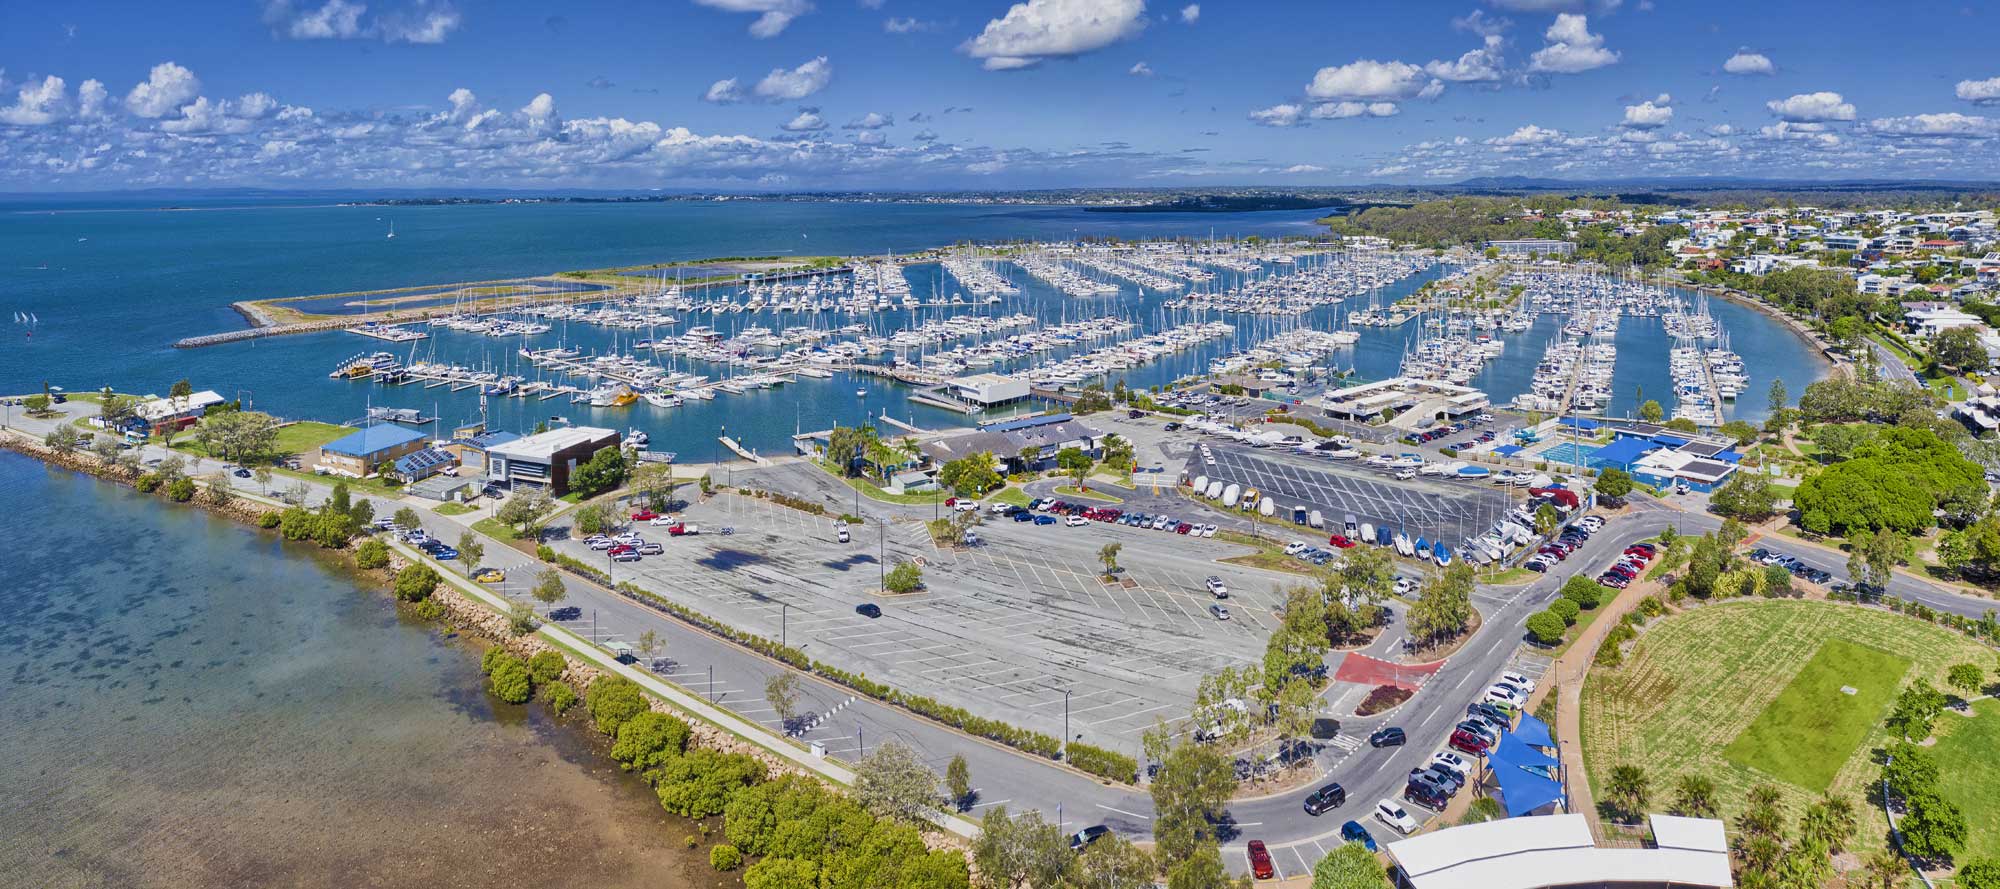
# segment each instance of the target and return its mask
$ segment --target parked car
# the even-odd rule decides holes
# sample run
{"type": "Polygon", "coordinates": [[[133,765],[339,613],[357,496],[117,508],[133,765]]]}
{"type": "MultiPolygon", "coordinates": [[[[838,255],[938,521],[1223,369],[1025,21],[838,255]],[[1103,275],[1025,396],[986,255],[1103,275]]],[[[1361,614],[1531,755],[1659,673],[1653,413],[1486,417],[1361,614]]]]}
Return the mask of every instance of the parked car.
{"type": "Polygon", "coordinates": [[[1064,522],[1066,526],[1073,527],[1086,525],[1088,520],[1079,515],[1072,514],[1067,517],[1064,522]]]}
{"type": "Polygon", "coordinates": [[[475,582],[486,583],[497,583],[505,581],[505,572],[496,568],[484,568],[472,574],[472,578],[475,582]]]}
{"type": "Polygon", "coordinates": [[[1383,799],[1378,802],[1373,816],[1403,835],[1408,835],[1417,831],[1420,825],[1401,804],[1389,799],[1383,799]]]}
{"type": "Polygon", "coordinates": [[[664,547],[659,542],[643,542],[637,548],[637,552],[641,555],[659,555],[664,553],[664,547]]]}
{"type": "Polygon", "coordinates": [[[836,536],[838,543],[848,543],[851,539],[850,531],[846,524],[842,523],[837,529],[836,536]]]}
{"type": "Polygon", "coordinates": [[[640,561],[642,557],[636,548],[628,548],[614,549],[610,555],[611,560],[615,562],[625,562],[640,561]]]}
{"type": "Polygon", "coordinates": [[[1215,603],[1210,606],[1208,610],[1217,619],[1223,621],[1231,620],[1231,615],[1228,609],[1223,605],[1219,603],[1215,603]]]}
{"type": "Polygon", "coordinates": [[[1306,796],[1302,807],[1306,813],[1315,817],[1345,804],[1347,796],[1343,787],[1337,782],[1320,787],[1306,796]]]}
{"type": "Polygon", "coordinates": [[[879,618],[882,614],[881,608],[873,603],[863,603],[855,607],[856,613],[872,619],[879,618]]]}
{"type": "Polygon", "coordinates": [[[1372,747],[1400,746],[1408,742],[1403,728],[1390,726],[1379,729],[1370,735],[1369,742],[1372,747]]]}
{"type": "Polygon", "coordinates": [[[1434,783],[1414,778],[1406,782],[1403,795],[1406,800],[1436,811],[1441,811],[1448,805],[1450,796],[1442,788],[1434,783]]]}
{"type": "Polygon", "coordinates": [[[1457,777],[1462,781],[1469,774],[1471,767],[1471,762],[1458,754],[1448,751],[1438,751],[1429,762],[1432,767],[1444,769],[1457,777]]]}
{"type": "Polygon", "coordinates": [[[1269,852],[1264,842],[1260,840],[1250,840],[1247,845],[1247,854],[1252,875],[1257,879],[1272,879],[1275,875],[1275,869],[1269,852]]]}
{"type": "Polygon", "coordinates": [[[1355,842],[1363,844],[1366,849],[1371,852],[1377,851],[1377,844],[1371,835],[1359,821],[1350,820],[1343,823],[1340,829],[1340,836],[1344,842],[1355,842]]]}
{"type": "Polygon", "coordinates": [[[1111,832],[1108,826],[1100,824],[1084,828],[1071,836],[1069,842],[1071,849],[1079,852],[1111,832]]]}
{"type": "Polygon", "coordinates": [[[1224,599],[1228,598],[1229,592],[1225,584],[1219,576],[1211,576],[1207,578],[1205,583],[1207,591],[1215,598],[1220,599],[1224,599]]]}
{"type": "Polygon", "coordinates": [[[1356,545],[1354,541],[1341,534],[1333,534],[1329,536],[1328,544],[1343,549],[1352,548],[1356,545]]]}
{"type": "Polygon", "coordinates": [[[1481,735],[1465,729],[1461,728],[1454,731],[1449,740],[1449,745],[1452,749],[1462,751],[1477,756],[1483,756],[1490,750],[1492,745],[1481,735]]]}
{"type": "Polygon", "coordinates": [[[631,514],[630,519],[635,522],[650,521],[659,517],[659,514],[649,510],[641,510],[631,514]]]}

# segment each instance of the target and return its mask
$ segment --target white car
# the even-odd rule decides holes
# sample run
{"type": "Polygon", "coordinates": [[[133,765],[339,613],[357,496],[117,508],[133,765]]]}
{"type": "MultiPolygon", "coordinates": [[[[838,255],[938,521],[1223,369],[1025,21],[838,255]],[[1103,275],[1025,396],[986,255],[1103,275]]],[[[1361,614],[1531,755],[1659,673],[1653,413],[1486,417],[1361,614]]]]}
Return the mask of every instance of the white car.
{"type": "Polygon", "coordinates": [[[1078,515],[1068,515],[1065,520],[1065,525],[1069,527],[1078,527],[1088,524],[1088,520],[1078,515]]]}
{"type": "Polygon", "coordinates": [[[1414,470],[1405,468],[1399,471],[1393,476],[1397,480],[1412,480],[1416,478],[1417,472],[1414,470]]]}
{"type": "Polygon", "coordinates": [[[1603,527],[1604,521],[1601,517],[1592,515],[1578,520],[1576,524],[1594,533],[1603,527]]]}
{"type": "Polygon", "coordinates": [[[1525,698],[1512,688],[1502,684],[1497,684],[1488,688],[1485,693],[1484,700],[1501,705],[1518,709],[1525,704],[1525,698]]]}
{"type": "Polygon", "coordinates": [[[842,543],[849,543],[851,538],[850,532],[847,526],[844,524],[837,529],[837,542],[842,543]]]}
{"type": "Polygon", "coordinates": [[[650,520],[647,524],[657,527],[665,527],[682,523],[682,517],[675,515],[659,515],[650,520]]]}
{"type": "Polygon", "coordinates": [[[1206,588],[1209,593],[1217,599],[1228,597],[1228,589],[1220,577],[1215,576],[1211,576],[1206,579],[1206,588]]]}
{"type": "Polygon", "coordinates": [[[1286,556],[1295,555],[1307,549],[1308,545],[1298,541],[1294,541],[1286,545],[1283,551],[1286,556]]]}
{"type": "Polygon", "coordinates": [[[1374,814],[1375,818],[1406,836],[1418,831],[1420,825],[1401,804],[1393,800],[1385,799],[1378,801],[1374,814]]]}
{"type": "Polygon", "coordinates": [[[1461,776],[1469,775],[1471,771],[1471,764],[1469,760],[1457,753],[1447,750],[1436,753],[1429,762],[1433,765],[1439,766],[1461,776]]]}
{"type": "Polygon", "coordinates": [[[1010,504],[1002,502],[995,502],[989,506],[989,513],[993,515],[1002,515],[1012,508],[1010,504]]]}
{"type": "Polygon", "coordinates": [[[615,543],[608,538],[596,538],[587,541],[587,546],[594,551],[605,551],[611,549],[615,543]]]}
{"type": "Polygon", "coordinates": [[[1217,526],[1213,524],[1204,524],[1201,529],[1201,536],[1205,538],[1212,538],[1218,530],[1217,526]]]}
{"type": "Polygon", "coordinates": [[[1537,683],[1525,675],[1515,671],[1507,671],[1500,674],[1500,681],[1525,693],[1531,694],[1537,689],[1537,683]]]}
{"type": "Polygon", "coordinates": [[[962,499],[956,501],[952,504],[951,508],[957,511],[964,512],[970,512],[978,510],[978,503],[969,499],[962,499]]]}

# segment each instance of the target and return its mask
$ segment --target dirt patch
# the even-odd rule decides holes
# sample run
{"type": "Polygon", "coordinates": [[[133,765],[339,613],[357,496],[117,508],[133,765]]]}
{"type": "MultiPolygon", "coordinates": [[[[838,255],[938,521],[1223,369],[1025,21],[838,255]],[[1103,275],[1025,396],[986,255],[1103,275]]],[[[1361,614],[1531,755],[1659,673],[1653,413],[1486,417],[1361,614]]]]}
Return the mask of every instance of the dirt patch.
{"type": "Polygon", "coordinates": [[[1394,685],[1381,685],[1372,690],[1355,710],[1355,715],[1361,717],[1372,716],[1388,711],[1408,700],[1415,693],[1409,689],[1394,685]]]}

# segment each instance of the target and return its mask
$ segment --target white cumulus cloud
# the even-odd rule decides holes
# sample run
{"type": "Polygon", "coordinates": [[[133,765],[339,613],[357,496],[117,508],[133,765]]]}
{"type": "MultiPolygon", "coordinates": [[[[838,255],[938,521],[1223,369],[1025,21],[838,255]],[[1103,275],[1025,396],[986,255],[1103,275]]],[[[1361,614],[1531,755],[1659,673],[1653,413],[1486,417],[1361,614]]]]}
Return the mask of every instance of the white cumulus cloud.
{"type": "Polygon", "coordinates": [[[755,95],[773,102],[795,101],[809,96],[826,87],[832,76],[833,70],[826,56],[819,56],[791,69],[778,68],[771,71],[754,88],[755,95]]]}
{"type": "Polygon", "coordinates": [[[293,0],[264,0],[263,19],[277,36],[298,40],[378,39],[383,41],[428,44],[440,44],[462,24],[462,17],[449,0],[416,0],[405,7],[392,9],[367,19],[368,5],[350,0],[331,0],[315,5],[308,0],[303,6],[293,0]]]}
{"type": "Polygon", "coordinates": [[[1136,63],[1128,70],[1128,74],[1135,76],[1148,77],[1154,76],[1155,72],[1144,60],[1136,63]]]}
{"type": "Polygon", "coordinates": [[[749,33],[756,38],[769,38],[783,32],[794,19],[813,9],[812,4],[806,0],[693,0],[699,5],[728,12],[757,14],[758,18],[750,26],[749,33]]]}
{"type": "Polygon", "coordinates": [[[66,83],[62,77],[51,75],[46,77],[39,83],[28,83],[18,91],[16,103],[0,109],[0,123],[21,126],[38,126],[54,122],[62,115],[66,94],[66,83]]]}
{"type": "Polygon", "coordinates": [[[1979,105],[1989,105],[2000,104],[2000,75],[1986,80],[1964,80],[1956,84],[1955,93],[1957,98],[1979,105]]]}
{"type": "Polygon", "coordinates": [[[818,114],[808,111],[802,111],[789,122],[782,125],[781,129],[790,132],[812,132],[827,129],[827,124],[818,114]]]}
{"type": "Polygon", "coordinates": [[[1290,127],[1299,123],[1305,114],[1305,109],[1299,105],[1287,103],[1250,112],[1249,119],[1261,126],[1276,127],[1290,127]]]}
{"type": "Polygon", "coordinates": [[[1505,40],[1497,34],[1487,35],[1483,46],[1466,52],[1454,61],[1433,60],[1425,65],[1425,72],[1434,77],[1449,82],[1495,82],[1502,78],[1503,61],[1500,52],[1505,40]]]}
{"type": "Polygon", "coordinates": [[[1765,55],[1744,50],[1736,53],[1724,63],[1723,70],[1727,73],[1737,75],[1775,75],[1775,64],[1765,55]]]}
{"type": "Polygon", "coordinates": [[[1180,9],[1180,18],[1183,23],[1193,25],[1199,20],[1201,13],[1201,8],[1199,4],[1189,4],[1180,9]]]}
{"type": "Polygon", "coordinates": [[[87,79],[78,88],[78,117],[85,119],[95,119],[103,116],[108,95],[107,89],[99,80],[87,79]]]}
{"type": "Polygon", "coordinates": [[[1317,105],[1311,110],[1310,117],[1317,119],[1343,119],[1361,117],[1390,117],[1399,114],[1399,107],[1393,102],[1373,102],[1343,101],[1317,105]]]}
{"type": "Polygon", "coordinates": [[[1427,87],[1428,81],[1424,69],[1416,65],[1398,61],[1379,61],[1363,59],[1345,65],[1324,67],[1318,70],[1306,87],[1306,94],[1314,100],[1382,100],[1405,99],[1417,96],[1427,87]]]}
{"type": "MultiPolygon", "coordinates": [[[[1635,129],[1655,129],[1667,125],[1673,117],[1674,109],[1669,105],[1649,100],[1636,105],[1626,106],[1624,110],[1623,126],[1635,129]]],[[[1662,95],[1661,100],[1670,100],[1670,97],[1662,95]]]]}
{"type": "Polygon", "coordinates": [[[1548,44],[1530,57],[1530,69],[1538,72],[1572,74],[1595,69],[1616,63],[1620,57],[1618,53],[1604,48],[1602,36],[1589,32],[1587,16],[1580,14],[1562,13],[1544,34],[1548,44]]]}
{"type": "Polygon", "coordinates": [[[1546,144],[1561,139],[1563,134],[1558,130],[1544,128],[1530,124],[1519,128],[1507,136],[1484,139],[1484,144],[1495,146],[1518,146],[1546,144]]]}
{"type": "Polygon", "coordinates": [[[1768,109],[1782,120],[1795,123],[1854,120],[1856,116],[1856,107],[1845,101],[1841,94],[1827,90],[1813,93],[1798,94],[1782,100],[1773,100],[1766,103],[1768,109]]]}
{"type": "Polygon", "coordinates": [[[875,130],[894,125],[893,117],[877,112],[870,112],[865,115],[844,125],[843,129],[858,130],[875,130]]]}
{"type": "Polygon", "coordinates": [[[152,119],[161,118],[176,111],[199,93],[200,83],[191,70],[169,61],[158,64],[151,69],[147,80],[136,85],[128,94],[125,101],[128,109],[137,116],[152,119]]]}
{"type": "Polygon", "coordinates": [[[1095,50],[1136,34],[1144,28],[1144,0],[1027,0],[1013,4],[1002,18],[990,20],[981,33],[962,44],[959,50],[974,58],[982,59],[987,70],[1011,70],[1033,66],[1045,59],[1072,57],[1095,50]]]}
{"type": "Polygon", "coordinates": [[[1865,128],[1872,133],[1892,137],[1982,138],[2000,136],[2000,120],[1986,117],[1947,112],[1877,119],[1866,122],[1865,128]]]}
{"type": "Polygon", "coordinates": [[[710,86],[703,96],[704,101],[717,104],[729,104],[740,101],[744,98],[742,91],[736,78],[730,78],[717,81],[710,86]]]}

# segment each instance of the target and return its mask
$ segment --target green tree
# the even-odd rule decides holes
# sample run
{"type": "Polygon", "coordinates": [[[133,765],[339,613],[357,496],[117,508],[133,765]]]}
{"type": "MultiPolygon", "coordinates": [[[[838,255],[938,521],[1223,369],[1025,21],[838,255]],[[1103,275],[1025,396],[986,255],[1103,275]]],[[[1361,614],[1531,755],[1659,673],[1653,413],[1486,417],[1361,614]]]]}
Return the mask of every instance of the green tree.
{"type": "Polygon", "coordinates": [[[590,459],[573,470],[570,479],[570,486],[572,490],[587,498],[618,488],[630,477],[630,463],[623,449],[618,447],[605,447],[597,451],[590,459]]]}
{"type": "Polygon", "coordinates": [[[1943,693],[1937,690],[1926,678],[1918,677],[1900,693],[1886,721],[1887,727],[1899,737],[1910,741],[1921,741],[1929,737],[1935,720],[1942,712],[1947,701],[1943,693]]]}
{"type": "Polygon", "coordinates": [[[921,588],[923,583],[921,570],[913,561],[901,560],[887,574],[884,581],[885,589],[892,593],[903,594],[913,592],[921,588]]]}
{"type": "Polygon", "coordinates": [[[421,519],[418,512],[413,508],[406,506],[398,509],[392,516],[392,521],[401,528],[407,530],[413,530],[422,528],[421,519]]]}
{"type": "Polygon", "coordinates": [[[1004,480],[996,469],[991,452],[980,452],[945,463],[940,467],[937,477],[939,484],[948,489],[958,496],[978,497],[1001,485],[1004,480]]]}
{"type": "Polygon", "coordinates": [[[397,573],[393,586],[398,599],[408,602],[420,602],[429,598],[436,589],[441,580],[440,576],[427,564],[418,563],[407,566],[397,573]]]}
{"type": "Polygon", "coordinates": [[[545,649],[532,656],[528,661],[529,672],[536,685],[540,686],[559,680],[568,667],[567,659],[561,653],[552,649],[545,649]]]}
{"type": "Polygon", "coordinates": [[[1474,570],[1464,560],[1456,560],[1439,575],[1427,580],[1422,587],[1417,602],[1408,609],[1406,625],[1412,639],[1421,647],[1455,639],[1466,631],[1474,614],[1470,598],[1476,582],[1474,570]]]}
{"type": "Polygon", "coordinates": [[[1216,847],[1215,821],[1236,789],[1237,782],[1232,761],[1213,746],[1183,740],[1165,751],[1150,790],[1155,809],[1154,832],[1157,853],[1170,870],[1188,861],[1204,848],[1212,850],[1216,847]]]}
{"type": "Polygon", "coordinates": [[[1931,346],[1931,356],[1936,363],[1959,372],[1986,370],[1990,363],[1985,347],[1980,340],[1978,331],[1972,327],[1958,327],[1942,331],[1934,337],[1931,346]]]}
{"type": "Polygon", "coordinates": [[[1083,489],[1085,479],[1094,465],[1094,462],[1089,455],[1080,449],[1070,446],[1058,452],[1056,460],[1059,468],[1073,479],[1074,483],[1079,490],[1083,489]]]}
{"type": "Polygon", "coordinates": [[[523,536],[538,536],[543,521],[554,507],[554,501],[547,491],[542,489],[532,489],[512,495],[496,512],[495,519],[514,528],[523,536]]]}
{"type": "Polygon", "coordinates": [[[793,858],[766,858],[751,865],[744,871],[743,880],[746,889],[816,889],[820,886],[819,865],[813,860],[793,858]]]}
{"type": "Polygon", "coordinates": [[[516,637],[522,637],[533,633],[541,626],[531,607],[524,603],[513,605],[509,613],[509,632],[516,637]]]}
{"type": "Polygon", "coordinates": [[[1566,622],[1561,616],[1552,611],[1542,611],[1531,615],[1526,622],[1526,629],[1537,644],[1545,646],[1550,646],[1560,643],[1564,637],[1566,622]]]}
{"type": "Polygon", "coordinates": [[[1664,416],[1664,409],[1657,400],[1646,400],[1640,407],[1640,418],[1649,423],[1659,423],[1664,416]]]}
{"type": "Polygon", "coordinates": [[[733,845],[721,844],[712,848],[709,857],[712,868],[718,871],[725,872],[734,870],[742,865],[743,859],[742,853],[733,845]]]}
{"type": "Polygon", "coordinates": [[[949,762],[945,774],[945,784],[951,800],[955,807],[962,807],[970,797],[973,789],[970,782],[969,766],[962,755],[955,754],[949,762]]]}
{"type": "Polygon", "coordinates": [[[1979,858],[1966,861],[1958,866],[1953,876],[1953,881],[1956,889],[2000,889],[2000,861],[1992,858],[1979,858]]]}
{"type": "Polygon", "coordinates": [[[1595,608],[1610,596],[1610,591],[1586,575],[1572,575],[1561,588],[1561,594],[1564,598],[1573,602],[1581,609],[1587,610],[1595,608]]]}
{"type": "Polygon", "coordinates": [[[44,436],[44,445],[51,451],[59,456],[69,456],[77,451],[81,443],[81,436],[77,429],[65,423],[54,428],[44,436]]]}
{"type": "Polygon", "coordinates": [[[1574,626],[1582,610],[1575,600],[1564,598],[1558,598],[1550,602],[1546,610],[1560,617],[1566,626],[1574,626]]]}
{"type": "Polygon", "coordinates": [[[1115,576],[1119,572],[1118,557],[1123,545],[1114,541],[1103,545],[1098,552],[1098,558],[1103,567],[1103,575],[1108,578],[1115,576]]]}
{"type": "Polygon", "coordinates": [[[1949,668],[1946,675],[1946,684],[1968,695],[1977,694],[1984,685],[1984,672],[1978,665],[1970,663],[1960,663],[1949,668]]]}
{"type": "Polygon", "coordinates": [[[690,748],[681,756],[668,758],[660,767],[649,773],[663,808],[671,813],[694,819],[706,818],[723,813],[731,793],[764,780],[764,768],[760,761],[747,755],[726,753],[706,748],[690,748]]]}
{"type": "Polygon", "coordinates": [[[386,567],[389,563],[390,551],[386,544],[378,539],[370,539],[363,542],[356,550],[355,558],[357,567],[365,569],[377,569],[386,567]]]}
{"type": "Polygon", "coordinates": [[[1905,799],[1935,788],[1940,780],[1940,770],[1927,751],[1908,741],[1896,741],[1888,745],[1881,778],[1893,798],[1905,799]]]}
{"type": "Polygon", "coordinates": [[[1705,776],[1690,774],[1681,776],[1675,783],[1675,795],[1672,813],[1687,817],[1714,818],[1717,812],[1715,783],[1705,776]]]}
{"type": "Polygon", "coordinates": [[[48,413],[51,405],[51,399],[48,395],[39,393],[27,396],[22,400],[28,414],[32,416],[40,416],[48,413]]]}
{"type": "Polygon", "coordinates": [[[1776,512],[1777,493],[1771,489],[1768,478],[1761,472],[1740,471],[1733,474],[1730,479],[1712,493],[1710,502],[1712,510],[1718,514],[1753,522],[1763,521],[1776,512]]]}
{"type": "Polygon", "coordinates": [[[1786,410],[1789,396],[1787,388],[1782,378],[1774,378],[1767,392],[1767,409],[1774,414],[1786,410]]]}
{"type": "Polygon", "coordinates": [[[498,662],[489,676],[489,685],[494,695],[506,703],[515,704],[526,703],[532,696],[532,680],[524,663],[517,657],[510,655],[498,662]]]}
{"type": "Polygon", "coordinates": [[[1621,764],[1613,767],[1610,773],[1607,788],[1607,799],[1629,820],[1635,820],[1643,816],[1650,799],[1650,780],[1640,766],[1629,764],[1621,764]]]}
{"type": "Polygon", "coordinates": [[[635,715],[620,724],[611,751],[612,758],[628,771],[646,772],[680,756],[687,748],[692,729],[687,723],[673,716],[648,710],[635,715]]]}
{"type": "Polygon", "coordinates": [[[531,590],[531,595],[546,606],[552,606],[566,597],[566,589],[561,572],[552,566],[544,569],[537,575],[536,583],[531,590]]]}
{"type": "Polygon", "coordinates": [[[461,533],[457,548],[460,560],[463,564],[465,571],[469,574],[477,572],[483,560],[484,548],[480,535],[473,531],[468,530],[461,533]]]}
{"type": "Polygon", "coordinates": [[[1074,858],[1073,863],[1061,884],[1069,889],[1153,889],[1159,868],[1152,855],[1120,836],[1114,834],[1099,839],[1074,858]]]}
{"type": "Polygon", "coordinates": [[[1940,861],[1952,858],[1965,850],[1969,829],[1965,817],[1957,805],[1945,799],[1934,790],[1927,790],[1905,800],[1905,813],[1897,825],[1902,834],[1904,851],[1916,858],[1940,861]]]}
{"type": "Polygon", "coordinates": [[[1318,861],[1313,868],[1311,888],[1316,889],[1389,889],[1390,883],[1386,872],[1374,853],[1359,843],[1343,843],[1318,861]]]}
{"type": "Polygon", "coordinates": [[[1133,445],[1127,438],[1114,434],[1110,434],[1105,437],[1103,448],[1105,464],[1116,469],[1128,472],[1134,471],[1136,464],[1136,457],[1133,445]]]}
{"type": "Polygon", "coordinates": [[[1607,467],[1602,471],[1593,484],[1594,489],[1597,494],[1615,503],[1623,501],[1634,490],[1634,482],[1629,473],[1616,467],[1607,467]]]}
{"type": "Polygon", "coordinates": [[[939,779],[912,749],[899,741],[892,740],[882,744],[856,764],[855,794],[858,801],[873,814],[914,824],[926,823],[925,816],[942,808],[938,792],[939,779]]]}
{"type": "Polygon", "coordinates": [[[771,675],[766,681],[764,691],[765,697],[779,717],[781,725],[786,731],[790,731],[790,721],[796,714],[796,709],[803,690],[797,676],[791,670],[779,670],[771,675]]]}
{"type": "Polygon", "coordinates": [[[1063,878],[1072,865],[1074,856],[1058,827],[1045,821],[1039,811],[1031,811],[1011,816],[1004,806],[997,806],[982,819],[982,833],[972,842],[973,857],[981,878],[981,885],[998,889],[1034,889],[1064,885],[1063,878]]]}
{"type": "Polygon", "coordinates": [[[643,693],[637,684],[626,678],[615,676],[603,676],[592,682],[585,691],[585,704],[594,721],[596,728],[603,734],[615,737],[619,729],[626,721],[648,709],[643,693]]]}
{"type": "Polygon", "coordinates": [[[1718,430],[1721,434],[1735,441],[1739,447],[1747,447],[1755,443],[1759,438],[1761,433],[1759,429],[1746,421],[1738,419],[1725,422],[1718,430]]]}

